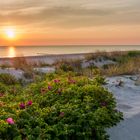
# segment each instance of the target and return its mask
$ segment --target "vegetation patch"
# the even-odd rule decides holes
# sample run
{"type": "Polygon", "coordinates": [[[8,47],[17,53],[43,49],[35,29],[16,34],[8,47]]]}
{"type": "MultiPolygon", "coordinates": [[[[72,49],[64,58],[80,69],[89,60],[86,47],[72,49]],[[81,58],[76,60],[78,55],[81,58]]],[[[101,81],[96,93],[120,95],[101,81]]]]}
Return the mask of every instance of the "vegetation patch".
{"type": "Polygon", "coordinates": [[[3,140],[21,140],[25,139],[32,140],[68,140],[106,140],[109,138],[105,130],[117,124],[122,118],[122,114],[116,108],[116,102],[113,96],[107,89],[103,88],[102,84],[104,84],[104,79],[100,76],[90,79],[84,76],[77,76],[73,73],[69,74],[64,73],[60,75],[54,74],[50,74],[46,76],[45,80],[37,83],[32,83],[26,89],[20,88],[15,88],[13,92],[8,90],[9,87],[2,84],[0,87],[4,90],[0,90],[1,94],[0,99],[0,138],[3,140]]]}
{"type": "Polygon", "coordinates": [[[17,79],[13,76],[9,74],[0,74],[0,83],[2,83],[6,85],[13,85],[18,84],[18,83],[17,79]]]}

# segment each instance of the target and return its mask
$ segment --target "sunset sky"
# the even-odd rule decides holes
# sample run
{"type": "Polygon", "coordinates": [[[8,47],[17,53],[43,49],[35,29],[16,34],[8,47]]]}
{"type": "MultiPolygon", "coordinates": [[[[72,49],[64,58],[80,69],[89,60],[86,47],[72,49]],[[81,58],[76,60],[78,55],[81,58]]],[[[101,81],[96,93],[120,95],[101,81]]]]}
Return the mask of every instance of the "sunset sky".
{"type": "MultiPolygon", "coordinates": [[[[0,0],[0,41],[1,45],[6,45],[12,43],[18,45],[45,45],[52,44],[50,45],[63,44],[140,44],[140,0],[0,0]],[[14,32],[15,36],[12,40],[8,38],[8,35],[4,35],[8,32],[4,31],[7,30],[9,32],[9,28],[14,32]]],[[[13,36],[13,33],[9,33],[9,36],[13,36]]]]}

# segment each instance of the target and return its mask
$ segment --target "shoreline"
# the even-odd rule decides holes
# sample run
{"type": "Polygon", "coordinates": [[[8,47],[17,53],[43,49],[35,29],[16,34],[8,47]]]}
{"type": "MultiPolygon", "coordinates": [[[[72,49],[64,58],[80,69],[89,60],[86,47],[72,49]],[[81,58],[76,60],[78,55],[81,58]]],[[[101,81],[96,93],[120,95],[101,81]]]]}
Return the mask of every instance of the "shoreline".
{"type": "Polygon", "coordinates": [[[27,60],[26,61],[30,63],[30,62],[33,63],[44,62],[42,63],[50,64],[50,65],[54,63],[59,60],[68,59],[75,59],[73,60],[80,59],[84,59],[86,55],[94,54],[92,53],[80,53],[78,54],[55,54],[57,55],[52,54],[46,55],[30,56],[26,56],[14,57],[10,57],[0,58],[0,64],[3,65],[1,64],[6,64],[11,65],[14,60],[17,59],[23,58],[27,60]]]}
{"type": "MultiPolygon", "coordinates": [[[[15,59],[19,59],[22,58],[26,59],[27,62],[32,63],[37,63],[41,62],[51,65],[58,61],[63,60],[81,60],[85,58],[86,56],[93,55],[98,56],[105,53],[106,54],[117,53],[124,54],[130,52],[128,51],[113,51],[109,52],[105,51],[99,51],[97,52],[85,53],[81,53],[65,54],[47,54],[41,55],[29,56],[25,56],[9,57],[4,57],[0,58],[0,65],[6,64],[8,65],[12,65],[12,64],[15,59]]],[[[138,50],[134,50],[132,51],[136,51],[138,50]]]]}

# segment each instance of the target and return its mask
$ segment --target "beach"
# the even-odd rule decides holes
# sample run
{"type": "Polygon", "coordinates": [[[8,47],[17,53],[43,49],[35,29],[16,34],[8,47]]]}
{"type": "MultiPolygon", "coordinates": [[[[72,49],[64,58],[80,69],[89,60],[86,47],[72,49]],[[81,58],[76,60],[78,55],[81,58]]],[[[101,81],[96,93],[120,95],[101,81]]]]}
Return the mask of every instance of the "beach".
{"type": "Polygon", "coordinates": [[[123,112],[124,116],[124,120],[119,124],[113,128],[111,128],[108,132],[110,136],[110,140],[139,140],[140,136],[139,130],[140,130],[140,91],[140,75],[133,75],[135,76],[129,75],[125,75],[123,76],[119,76],[107,78],[107,82],[108,84],[106,87],[112,92],[115,97],[117,101],[117,106],[119,110],[123,112]],[[117,84],[120,80],[124,82],[124,85],[122,86],[116,86],[119,84],[117,84]],[[135,84],[138,82],[136,82],[139,78],[139,84],[135,84]]]}
{"type": "MultiPolygon", "coordinates": [[[[139,132],[140,128],[140,123],[139,125],[140,120],[139,115],[140,117],[140,101],[139,103],[140,97],[140,74],[132,74],[130,75],[124,75],[110,76],[106,76],[106,83],[105,88],[107,88],[113,95],[116,99],[117,103],[117,109],[123,112],[124,118],[124,120],[122,121],[116,126],[108,130],[108,134],[110,135],[110,140],[139,140],[140,134],[139,132]]],[[[12,65],[14,60],[17,59],[23,58],[29,63],[39,63],[41,62],[48,65],[49,66],[35,67],[34,66],[34,70],[39,71],[37,72],[48,73],[55,72],[56,68],[54,64],[58,62],[59,61],[64,61],[68,60],[69,61],[76,60],[80,60],[81,65],[82,63],[82,68],[88,68],[92,64],[97,67],[99,68],[103,67],[107,65],[114,65],[118,62],[116,62],[110,59],[106,59],[102,57],[97,59],[95,58],[91,60],[86,60],[86,58],[93,54],[91,53],[85,53],[87,54],[81,53],[83,54],[67,54],[51,55],[33,56],[27,57],[7,58],[0,58],[0,63],[1,65],[6,64],[10,65],[12,67],[2,69],[1,67],[0,69],[0,73],[8,73],[14,76],[18,79],[23,78],[24,72],[23,70],[13,68],[12,65]]],[[[128,52],[123,52],[123,54],[124,54],[128,52]]]]}
{"type": "Polygon", "coordinates": [[[80,53],[78,54],[61,54],[57,55],[59,54],[54,55],[50,54],[52,55],[47,55],[35,56],[17,57],[11,58],[5,57],[7,58],[0,58],[0,64],[7,64],[12,65],[13,61],[16,59],[20,58],[24,58],[30,63],[37,63],[42,62],[48,64],[52,64],[58,61],[68,59],[75,59],[73,60],[78,59],[84,59],[85,55],[91,54],[89,53],[86,54],[82,53],[82,54],[80,53]]]}
{"type": "Polygon", "coordinates": [[[1,0],[0,5],[0,99],[0,140],[140,140],[140,48],[140,0],[76,0],[7,0],[3,1],[1,0]]]}

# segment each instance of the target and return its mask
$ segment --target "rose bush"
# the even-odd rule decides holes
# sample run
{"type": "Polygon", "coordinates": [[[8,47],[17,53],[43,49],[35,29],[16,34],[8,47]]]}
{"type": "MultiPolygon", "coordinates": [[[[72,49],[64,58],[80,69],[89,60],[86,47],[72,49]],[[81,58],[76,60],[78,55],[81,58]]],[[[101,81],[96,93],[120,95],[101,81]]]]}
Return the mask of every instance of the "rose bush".
{"type": "Polygon", "coordinates": [[[97,77],[92,79],[86,78],[88,77],[69,75],[65,74],[61,75],[49,74],[44,81],[37,83],[33,83],[23,90],[19,90],[20,93],[15,94],[9,93],[5,94],[0,97],[0,138],[3,140],[107,140],[108,136],[105,130],[117,124],[122,118],[122,113],[116,110],[116,103],[114,98],[112,94],[106,89],[102,87],[103,82],[103,78],[97,77]]]}

